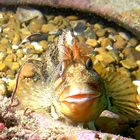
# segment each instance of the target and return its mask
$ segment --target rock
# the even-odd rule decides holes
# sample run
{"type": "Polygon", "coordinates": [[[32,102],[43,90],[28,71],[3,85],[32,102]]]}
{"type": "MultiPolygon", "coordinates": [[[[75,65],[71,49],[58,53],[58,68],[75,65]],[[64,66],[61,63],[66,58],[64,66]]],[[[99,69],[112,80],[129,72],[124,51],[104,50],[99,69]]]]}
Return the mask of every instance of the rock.
{"type": "Polygon", "coordinates": [[[18,58],[22,58],[24,55],[24,53],[22,49],[18,49],[16,53],[16,54],[18,58]]]}
{"type": "Polygon", "coordinates": [[[140,44],[137,46],[136,46],[135,50],[140,52],[140,44]]]}
{"type": "Polygon", "coordinates": [[[134,135],[136,140],[139,140],[140,138],[140,125],[139,125],[135,127],[134,130],[134,135]]]}
{"type": "Polygon", "coordinates": [[[116,48],[118,48],[120,50],[124,49],[126,45],[127,41],[119,35],[115,35],[117,36],[113,36],[115,37],[116,41],[113,46],[116,48]]]}
{"type": "Polygon", "coordinates": [[[6,52],[1,52],[0,50],[0,61],[3,61],[6,56],[6,52]]]}
{"type": "Polygon", "coordinates": [[[34,19],[30,22],[29,26],[29,30],[33,33],[40,32],[41,29],[43,24],[44,24],[44,21],[43,21],[39,19],[34,19]]]}
{"type": "Polygon", "coordinates": [[[49,32],[57,29],[57,26],[49,23],[48,24],[44,24],[41,29],[42,32],[47,33],[49,32]]]}
{"type": "Polygon", "coordinates": [[[136,62],[131,59],[126,59],[119,62],[123,65],[122,66],[128,69],[135,69],[137,66],[136,62]]]}
{"type": "Polygon", "coordinates": [[[133,72],[132,73],[133,77],[134,75],[136,80],[140,80],[140,68],[139,66],[138,70],[137,70],[133,72]]]}
{"type": "Polygon", "coordinates": [[[43,47],[36,42],[32,42],[31,45],[33,45],[35,50],[38,52],[36,53],[42,53],[43,51],[43,47]]]}
{"type": "Polygon", "coordinates": [[[87,39],[86,44],[93,47],[96,47],[98,44],[96,39],[87,39]]]}
{"type": "Polygon", "coordinates": [[[43,50],[46,50],[48,47],[48,42],[45,40],[43,40],[39,42],[39,45],[42,46],[43,50]]]}
{"type": "Polygon", "coordinates": [[[95,23],[97,24],[93,24],[95,25],[93,26],[95,31],[99,30],[103,28],[103,25],[99,23],[95,23]]]}
{"type": "Polygon", "coordinates": [[[118,34],[123,38],[128,41],[129,39],[130,41],[130,34],[125,32],[119,32],[118,34]]]}
{"type": "Polygon", "coordinates": [[[5,63],[1,62],[0,65],[0,71],[4,72],[5,71],[7,70],[7,67],[5,63]]]}
{"type": "Polygon", "coordinates": [[[21,40],[20,33],[19,32],[15,32],[14,35],[13,39],[12,40],[12,44],[14,45],[18,45],[19,44],[21,40]]]}
{"type": "Polygon", "coordinates": [[[30,20],[35,18],[40,19],[43,17],[42,13],[38,10],[31,8],[27,7],[21,8],[23,7],[18,7],[16,12],[16,16],[20,22],[26,22],[30,20]]]}
{"type": "Polygon", "coordinates": [[[67,16],[66,18],[71,21],[72,20],[78,20],[78,17],[74,15],[69,15],[71,16],[67,16]]]}
{"type": "Polygon", "coordinates": [[[16,55],[14,54],[10,54],[6,56],[8,57],[5,58],[5,61],[7,61],[11,62],[16,61],[16,55]]]}
{"type": "Polygon", "coordinates": [[[16,82],[15,78],[14,80],[9,80],[8,84],[8,88],[7,86],[9,92],[13,92],[14,87],[15,87],[16,82]]]}
{"type": "Polygon", "coordinates": [[[119,134],[120,130],[120,128],[119,124],[116,119],[112,118],[104,117],[100,117],[96,119],[98,120],[95,121],[95,126],[98,128],[100,128],[98,129],[106,133],[119,134]]]}
{"type": "Polygon", "coordinates": [[[84,23],[83,22],[79,22],[75,25],[74,30],[75,34],[77,34],[78,35],[83,33],[86,27],[84,23]]]}
{"type": "Polygon", "coordinates": [[[18,45],[12,45],[12,49],[16,50],[20,47],[18,45]]]}
{"type": "Polygon", "coordinates": [[[89,39],[96,39],[96,35],[92,28],[90,27],[88,27],[84,32],[86,38],[89,39]]]}
{"type": "Polygon", "coordinates": [[[100,29],[96,31],[96,35],[99,37],[101,37],[105,36],[106,32],[106,30],[104,29],[100,29]]]}
{"type": "Polygon", "coordinates": [[[0,81],[0,95],[5,95],[7,91],[5,82],[1,80],[0,81]]]}
{"type": "Polygon", "coordinates": [[[112,45],[112,43],[110,39],[108,38],[102,38],[100,41],[101,47],[113,46],[112,45]]]}
{"type": "Polygon", "coordinates": [[[11,70],[16,71],[19,69],[20,65],[18,62],[13,62],[10,68],[11,70]]]}
{"type": "Polygon", "coordinates": [[[129,38],[128,45],[129,45],[133,47],[134,47],[138,44],[138,40],[135,38],[131,38],[130,40],[129,38]]]}

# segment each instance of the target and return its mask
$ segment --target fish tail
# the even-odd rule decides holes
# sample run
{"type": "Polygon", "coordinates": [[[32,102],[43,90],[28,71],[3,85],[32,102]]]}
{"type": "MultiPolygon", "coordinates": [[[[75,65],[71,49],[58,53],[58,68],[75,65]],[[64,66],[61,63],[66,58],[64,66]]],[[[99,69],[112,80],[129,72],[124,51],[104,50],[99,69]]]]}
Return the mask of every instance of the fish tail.
{"type": "Polygon", "coordinates": [[[133,84],[131,78],[128,76],[119,72],[116,72],[110,71],[105,68],[100,64],[97,64],[95,67],[95,69],[101,76],[105,81],[106,94],[108,101],[108,110],[109,110],[120,115],[121,116],[127,117],[127,118],[132,120],[136,119],[136,120],[140,118],[140,100],[140,96],[137,91],[137,87],[133,84]]]}

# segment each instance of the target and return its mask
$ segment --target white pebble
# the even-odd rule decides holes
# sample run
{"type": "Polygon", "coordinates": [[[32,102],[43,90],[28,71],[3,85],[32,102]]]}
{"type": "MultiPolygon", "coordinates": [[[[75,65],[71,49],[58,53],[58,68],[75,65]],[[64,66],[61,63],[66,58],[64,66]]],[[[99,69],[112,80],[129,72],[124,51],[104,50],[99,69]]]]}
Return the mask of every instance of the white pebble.
{"type": "Polygon", "coordinates": [[[111,50],[113,50],[113,47],[110,45],[109,44],[106,48],[106,49],[111,50]]]}
{"type": "Polygon", "coordinates": [[[44,50],[43,49],[43,47],[36,42],[32,42],[31,45],[33,45],[35,50],[40,51],[44,50]]]}
{"type": "Polygon", "coordinates": [[[140,93],[140,80],[137,80],[133,81],[133,84],[137,86],[137,91],[139,95],[140,93]]]}
{"type": "Polygon", "coordinates": [[[20,47],[17,45],[12,45],[12,49],[18,50],[17,49],[20,47]]]}

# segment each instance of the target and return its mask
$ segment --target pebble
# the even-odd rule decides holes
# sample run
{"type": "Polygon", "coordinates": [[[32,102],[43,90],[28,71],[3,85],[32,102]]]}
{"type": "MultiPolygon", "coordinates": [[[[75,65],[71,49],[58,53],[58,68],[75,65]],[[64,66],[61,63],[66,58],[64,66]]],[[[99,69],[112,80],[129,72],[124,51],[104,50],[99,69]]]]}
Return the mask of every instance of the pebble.
{"type": "Polygon", "coordinates": [[[57,26],[49,23],[48,24],[44,24],[41,29],[42,32],[47,33],[49,32],[57,29],[57,26]]]}
{"type": "Polygon", "coordinates": [[[12,45],[12,49],[16,50],[20,48],[19,47],[18,45],[12,45]]]}
{"type": "Polygon", "coordinates": [[[0,52],[0,61],[4,60],[4,59],[6,56],[6,52],[0,52]]]}
{"type": "Polygon", "coordinates": [[[101,47],[113,46],[112,45],[112,43],[110,39],[108,38],[102,38],[100,41],[101,47]]]}
{"type": "Polygon", "coordinates": [[[131,38],[128,42],[129,45],[133,47],[134,47],[138,44],[138,40],[134,39],[136,38],[131,38]]]}
{"type": "Polygon", "coordinates": [[[134,129],[134,131],[135,139],[138,140],[140,139],[140,124],[138,127],[137,125],[134,129]]]}
{"type": "Polygon", "coordinates": [[[130,59],[126,59],[119,62],[123,65],[122,66],[128,69],[135,69],[137,66],[137,64],[135,63],[136,62],[130,59]]]}
{"type": "Polygon", "coordinates": [[[92,46],[92,47],[96,47],[98,44],[96,39],[87,39],[86,44],[92,46]]]}
{"type": "Polygon", "coordinates": [[[100,29],[96,31],[96,35],[99,37],[101,37],[105,36],[106,32],[106,30],[104,29],[100,29]]]}
{"type": "Polygon", "coordinates": [[[19,69],[20,65],[18,62],[13,62],[12,64],[11,62],[11,66],[10,69],[14,71],[17,71],[19,69]]]}
{"type": "Polygon", "coordinates": [[[78,35],[83,33],[86,27],[84,23],[83,22],[79,22],[75,25],[74,30],[75,34],[77,34],[78,35]]]}
{"type": "Polygon", "coordinates": [[[124,49],[126,45],[127,41],[120,36],[121,35],[117,35],[115,36],[114,36],[116,40],[116,41],[113,46],[116,48],[118,48],[120,50],[124,49]]]}
{"type": "Polygon", "coordinates": [[[103,28],[103,25],[99,23],[95,23],[97,24],[93,24],[95,25],[93,26],[95,31],[99,30],[103,28]]]}
{"type": "Polygon", "coordinates": [[[117,119],[106,117],[101,117],[97,118],[97,120],[95,122],[95,126],[101,130],[102,131],[107,133],[118,134],[119,134],[120,130],[120,127],[118,121],[117,123],[117,119]],[[107,123],[108,122],[110,123],[107,123]]]}
{"type": "Polygon", "coordinates": [[[91,29],[93,28],[89,27],[84,31],[84,33],[86,37],[86,38],[91,39],[96,39],[97,38],[95,32],[91,29]]]}
{"type": "Polygon", "coordinates": [[[135,50],[139,52],[140,52],[140,44],[137,46],[136,46],[135,50]]]}
{"type": "Polygon", "coordinates": [[[1,62],[0,65],[0,71],[3,72],[7,70],[7,67],[5,63],[1,62]]]}
{"type": "Polygon", "coordinates": [[[78,17],[73,15],[65,17],[70,20],[78,20],[78,17]]]}
{"type": "Polygon", "coordinates": [[[16,83],[16,80],[15,79],[11,80],[11,78],[7,84],[8,84],[7,90],[8,88],[8,91],[12,93],[16,83]]]}
{"type": "Polygon", "coordinates": [[[130,34],[125,32],[119,32],[118,34],[123,38],[128,41],[130,38],[130,34]]]}
{"type": "Polygon", "coordinates": [[[0,95],[5,95],[7,91],[5,82],[1,80],[0,81],[0,95]]]}
{"type": "Polygon", "coordinates": [[[33,45],[35,50],[39,53],[42,53],[43,52],[43,48],[40,44],[36,42],[32,42],[31,45],[33,45]]]}
{"type": "Polygon", "coordinates": [[[0,122],[0,132],[2,132],[3,131],[5,127],[4,123],[0,122]]]}
{"type": "Polygon", "coordinates": [[[48,42],[45,40],[43,40],[39,42],[39,45],[42,46],[43,50],[46,50],[48,47],[48,42]]]}

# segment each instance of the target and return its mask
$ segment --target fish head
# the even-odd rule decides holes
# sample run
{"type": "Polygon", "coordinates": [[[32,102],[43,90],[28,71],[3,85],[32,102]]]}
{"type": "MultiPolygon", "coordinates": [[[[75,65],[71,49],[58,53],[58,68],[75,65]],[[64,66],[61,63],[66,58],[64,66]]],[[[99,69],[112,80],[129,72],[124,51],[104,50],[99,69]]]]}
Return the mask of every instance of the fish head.
{"type": "Polygon", "coordinates": [[[103,92],[104,88],[102,80],[98,73],[94,70],[93,65],[93,63],[91,59],[85,50],[85,48],[79,46],[78,43],[74,43],[72,47],[66,46],[65,47],[65,53],[64,58],[61,64],[58,78],[55,82],[55,91],[59,96],[58,100],[60,105],[60,111],[66,116],[72,120],[76,122],[82,122],[89,121],[98,117],[106,105],[104,105],[104,101],[102,101],[102,97],[104,97],[104,93],[103,92]]]}

